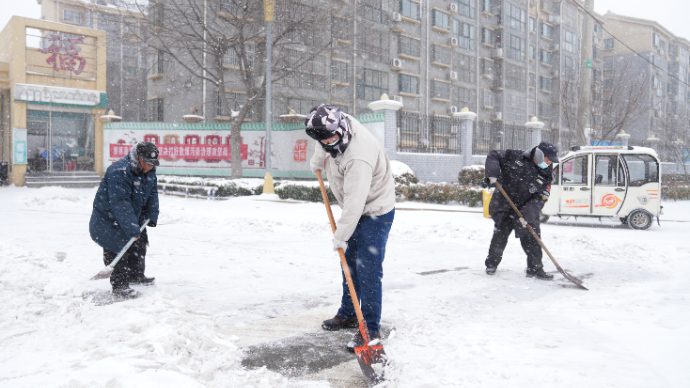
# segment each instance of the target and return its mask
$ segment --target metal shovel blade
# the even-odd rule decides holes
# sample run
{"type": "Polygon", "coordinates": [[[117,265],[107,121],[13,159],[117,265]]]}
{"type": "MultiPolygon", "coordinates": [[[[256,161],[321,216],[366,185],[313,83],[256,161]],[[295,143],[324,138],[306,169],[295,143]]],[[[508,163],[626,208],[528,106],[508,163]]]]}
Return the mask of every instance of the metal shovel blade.
{"type": "Polygon", "coordinates": [[[578,286],[583,289],[588,290],[586,287],[584,287],[581,280],[563,270],[562,268],[558,267],[557,267],[560,273],[567,279],[578,286]]]}
{"type": "Polygon", "coordinates": [[[367,325],[365,321],[360,322],[360,329],[364,342],[362,346],[355,347],[355,354],[361,369],[369,381],[369,387],[378,386],[385,381],[383,374],[383,370],[387,362],[387,358],[380,340],[370,342],[367,325]]]}
{"type": "Polygon", "coordinates": [[[107,266],[105,268],[89,280],[96,280],[109,278],[112,273],[115,267],[107,266]]]}

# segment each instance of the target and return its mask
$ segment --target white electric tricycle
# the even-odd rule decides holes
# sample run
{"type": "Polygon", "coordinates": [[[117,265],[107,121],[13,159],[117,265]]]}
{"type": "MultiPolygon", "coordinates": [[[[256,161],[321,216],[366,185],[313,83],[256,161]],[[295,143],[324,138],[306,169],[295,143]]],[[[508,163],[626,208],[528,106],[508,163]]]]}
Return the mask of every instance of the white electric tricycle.
{"type": "Polygon", "coordinates": [[[661,166],[655,150],[649,148],[626,146],[574,146],[568,154],[560,158],[560,163],[554,166],[554,176],[550,197],[542,210],[541,222],[545,222],[551,217],[592,217],[617,219],[635,229],[648,229],[652,224],[655,216],[658,223],[662,211],[661,200],[661,166]]]}

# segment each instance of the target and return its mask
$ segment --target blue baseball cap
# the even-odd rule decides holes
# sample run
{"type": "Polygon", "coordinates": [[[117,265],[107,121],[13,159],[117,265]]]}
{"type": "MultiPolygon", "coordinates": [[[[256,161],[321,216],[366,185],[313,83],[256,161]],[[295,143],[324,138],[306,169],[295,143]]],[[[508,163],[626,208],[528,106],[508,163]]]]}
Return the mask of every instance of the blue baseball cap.
{"type": "Polygon", "coordinates": [[[545,157],[548,157],[551,162],[557,163],[559,162],[558,153],[559,152],[557,147],[551,143],[547,142],[542,142],[536,147],[541,150],[545,157]]]}

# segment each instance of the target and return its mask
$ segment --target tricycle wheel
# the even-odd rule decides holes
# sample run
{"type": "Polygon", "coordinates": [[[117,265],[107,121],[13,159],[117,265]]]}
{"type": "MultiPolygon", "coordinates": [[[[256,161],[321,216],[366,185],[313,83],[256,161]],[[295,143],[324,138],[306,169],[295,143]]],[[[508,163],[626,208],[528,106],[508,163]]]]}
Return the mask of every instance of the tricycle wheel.
{"type": "Polygon", "coordinates": [[[634,229],[643,230],[648,229],[651,225],[653,221],[652,215],[648,212],[642,209],[638,209],[630,213],[627,218],[627,222],[630,227],[634,229]]]}

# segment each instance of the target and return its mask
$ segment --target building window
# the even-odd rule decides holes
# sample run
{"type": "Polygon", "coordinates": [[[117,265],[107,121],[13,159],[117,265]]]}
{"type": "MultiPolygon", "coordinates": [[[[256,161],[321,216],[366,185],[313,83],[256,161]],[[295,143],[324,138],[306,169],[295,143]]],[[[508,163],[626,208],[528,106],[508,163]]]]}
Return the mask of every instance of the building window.
{"type": "Polygon", "coordinates": [[[603,68],[606,69],[613,69],[614,60],[610,58],[611,59],[606,59],[604,62],[603,68]]]}
{"type": "Polygon", "coordinates": [[[525,59],[526,51],[526,45],[525,40],[514,35],[508,34],[507,51],[507,57],[518,61],[522,61],[525,59]]]}
{"type": "Polygon", "coordinates": [[[536,32],[536,19],[531,17],[529,19],[529,28],[530,32],[536,32]]]}
{"type": "Polygon", "coordinates": [[[534,45],[530,45],[529,48],[529,59],[534,60],[536,60],[536,48],[534,45]]]}
{"type": "Polygon", "coordinates": [[[544,64],[551,65],[551,63],[552,53],[546,50],[542,49],[540,49],[540,62],[544,64]]]}
{"type": "Polygon", "coordinates": [[[432,98],[444,99],[445,100],[450,100],[450,84],[448,83],[436,80],[431,81],[431,88],[432,98]]]}
{"type": "Polygon", "coordinates": [[[399,41],[398,49],[400,54],[408,55],[417,58],[421,58],[420,47],[420,40],[410,37],[404,36],[400,36],[399,41]]]}
{"type": "Polygon", "coordinates": [[[240,19],[244,17],[244,8],[240,2],[236,0],[219,0],[219,10],[232,16],[236,18],[240,18],[240,19]]]}
{"type": "Polygon", "coordinates": [[[552,27],[549,25],[543,22],[541,24],[541,30],[540,32],[543,37],[550,39],[552,38],[552,27]]]}
{"type": "Polygon", "coordinates": [[[594,81],[601,82],[602,80],[602,72],[603,71],[594,69],[593,71],[594,81]]]}
{"type": "Polygon", "coordinates": [[[399,74],[399,92],[412,94],[419,95],[419,77],[403,74],[399,74]]]}
{"type": "Polygon", "coordinates": [[[505,119],[510,120],[522,122],[526,121],[526,102],[524,97],[517,95],[506,93],[505,108],[505,119]]]}
{"type": "Polygon", "coordinates": [[[77,11],[67,9],[63,9],[63,22],[67,23],[78,24],[82,24],[82,13],[77,11]]]}
{"type": "Polygon", "coordinates": [[[525,91],[526,87],[526,71],[523,67],[510,64],[511,63],[505,63],[506,73],[506,83],[506,88],[518,91],[525,91]]]}
{"type": "Polygon", "coordinates": [[[458,40],[458,46],[465,49],[475,51],[475,26],[465,23],[459,21],[454,19],[453,22],[453,36],[458,40]]]}
{"type": "Polygon", "coordinates": [[[408,0],[401,0],[401,4],[400,11],[401,15],[415,20],[419,20],[419,14],[420,4],[416,2],[408,0]]]}
{"type": "Polygon", "coordinates": [[[660,36],[658,34],[654,33],[653,34],[653,44],[659,46],[660,44],[660,36]]]}
{"type": "Polygon", "coordinates": [[[507,23],[509,27],[515,29],[519,31],[524,32],[526,28],[526,21],[527,17],[526,15],[526,11],[519,8],[510,3],[506,3],[507,7],[507,23]]]}
{"type": "Polygon", "coordinates": [[[449,15],[441,11],[434,9],[432,12],[432,25],[439,28],[446,30],[450,30],[450,19],[449,15]]]}
{"type": "Polygon", "coordinates": [[[576,35],[576,34],[564,29],[562,31],[563,40],[562,38],[563,49],[569,52],[573,53],[577,53],[579,46],[579,40],[576,35]]]}
{"type": "Polygon", "coordinates": [[[476,82],[476,62],[475,58],[467,55],[455,52],[453,55],[453,66],[454,70],[458,73],[458,80],[463,82],[474,83],[476,82]]]}
{"type": "Polygon", "coordinates": [[[604,49],[606,50],[615,48],[614,47],[614,39],[612,38],[608,39],[605,39],[604,42],[604,49]]]}
{"type": "Polygon", "coordinates": [[[381,63],[387,63],[389,60],[389,45],[388,41],[390,33],[373,29],[369,29],[366,34],[358,34],[357,41],[357,45],[359,50],[367,55],[369,60],[381,63]]]}
{"type": "Polygon", "coordinates": [[[384,23],[384,15],[385,13],[382,8],[382,0],[365,0],[363,5],[361,5],[362,15],[364,19],[379,23],[384,23]]]}
{"type": "MultiPolygon", "coordinates": [[[[223,64],[232,67],[241,68],[241,59],[233,47],[230,47],[223,57],[223,64]]],[[[254,44],[245,44],[244,49],[247,63],[246,61],[244,68],[253,69],[254,59],[254,44]]]]}
{"type": "Polygon", "coordinates": [[[159,122],[164,121],[164,107],[163,98],[157,98],[148,100],[148,122],[159,122]]]}
{"type": "MultiPolygon", "coordinates": [[[[238,112],[243,107],[246,102],[246,94],[237,92],[229,92],[225,91],[225,96],[230,107],[231,112],[228,112],[226,108],[221,99],[220,92],[218,92],[217,97],[217,116],[232,117],[232,112],[238,112]]],[[[252,119],[252,114],[251,109],[250,109],[244,119],[252,119]]]]}
{"type": "Polygon", "coordinates": [[[536,101],[534,100],[529,100],[529,115],[536,116],[536,101]]]}
{"type": "Polygon", "coordinates": [[[545,91],[551,91],[551,79],[543,76],[540,76],[540,90],[545,91]]]}
{"type": "Polygon", "coordinates": [[[529,73],[529,85],[531,88],[535,88],[536,86],[536,74],[534,73],[529,73]]]}
{"type": "Polygon", "coordinates": [[[450,65],[450,56],[451,50],[445,47],[438,45],[433,44],[432,47],[432,62],[450,65]]]}
{"type": "Polygon", "coordinates": [[[538,103],[539,113],[539,117],[546,118],[552,117],[551,106],[550,104],[539,101],[538,103]]]}
{"type": "Polygon", "coordinates": [[[332,60],[331,63],[331,81],[346,83],[348,83],[349,75],[349,63],[347,62],[332,60]]]}
{"type": "Polygon", "coordinates": [[[163,74],[164,70],[164,53],[160,50],[156,50],[148,54],[148,75],[151,76],[159,74],[163,74]]]}
{"type": "Polygon", "coordinates": [[[493,92],[488,90],[484,90],[483,93],[483,106],[486,108],[492,108],[494,105],[494,94],[493,92]]]}
{"type": "Polygon", "coordinates": [[[457,104],[458,108],[467,107],[472,111],[476,111],[476,93],[474,89],[466,88],[458,86],[453,87],[453,94],[452,98],[453,104],[457,104]]]}
{"type": "Polygon", "coordinates": [[[482,43],[488,45],[493,46],[494,42],[494,32],[491,30],[487,28],[483,27],[482,30],[482,43]]]}
{"type": "Polygon", "coordinates": [[[597,37],[602,37],[603,35],[603,29],[601,25],[597,24],[595,24],[594,27],[594,35],[597,37]]]}
{"type": "Polygon", "coordinates": [[[492,13],[492,1],[490,0],[480,0],[482,3],[482,11],[488,13],[492,13]]]}
{"type": "Polygon", "coordinates": [[[493,63],[494,62],[489,59],[483,58],[482,61],[482,74],[491,77],[493,76],[493,63]]]}
{"type": "Polygon", "coordinates": [[[164,3],[157,3],[149,6],[149,18],[154,27],[164,27],[164,3]]]}
{"type": "Polygon", "coordinates": [[[463,16],[474,19],[475,17],[475,0],[452,0],[457,5],[458,9],[458,13],[463,16]]]}
{"type": "Polygon", "coordinates": [[[370,101],[379,100],[382,94],[388,93],[388,73],[370,69],[360,68],[359,67],[357,77],[357,86],[356,90],[357,98],[360,99],[370,101]]]}
{"type": "Polygon", "coordinates": [[[563,60],[563,77],[567,79],[575,79],[577,78],[577,74],[575,61],[572,57],[566,56],[562,56],[563,60]]]}

